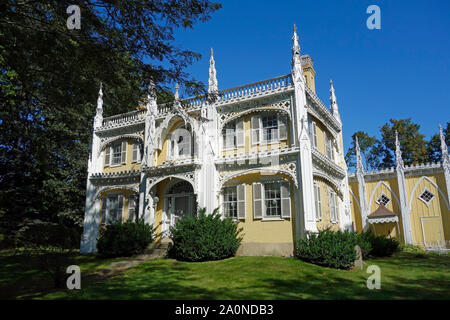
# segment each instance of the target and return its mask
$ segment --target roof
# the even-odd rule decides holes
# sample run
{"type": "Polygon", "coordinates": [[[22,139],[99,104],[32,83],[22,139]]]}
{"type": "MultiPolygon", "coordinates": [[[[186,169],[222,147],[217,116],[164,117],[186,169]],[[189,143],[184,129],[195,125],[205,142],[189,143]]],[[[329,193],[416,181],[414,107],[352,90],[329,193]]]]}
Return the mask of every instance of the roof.
{"type": "Polygon", "coordinates": [[[394,217],[398,215],[388,209],[382,204],[380,204],[378,208],[375,211],[368,215],[368,218],[372,218],[387,217],[394,217]]]}

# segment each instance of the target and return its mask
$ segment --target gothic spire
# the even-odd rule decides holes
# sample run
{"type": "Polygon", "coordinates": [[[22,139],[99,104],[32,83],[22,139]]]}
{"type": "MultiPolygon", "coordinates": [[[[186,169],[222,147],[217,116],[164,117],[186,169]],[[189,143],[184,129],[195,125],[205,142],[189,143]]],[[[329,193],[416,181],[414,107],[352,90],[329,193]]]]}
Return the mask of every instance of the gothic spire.
{"type": "Polygon", "coordinates": [[[155,88],[155,83],[152,81],[154,80],[150,80],[147,91],[147,99],[146,103],[147,113],[148,114],[155,112],[157,107],[157,98],[155,88]]]}
{"type": "Polygon", "coordinates": [[[218,90],[218,83],[217,78],[215,65],[215,61],[213,55],[213,48],[211,48],[209,67],[209,76],[208,85],[209,83],[208,92],[209,94],[216,93],[218,90]]]}
{"type": "Polygon", "coordinates": [[[442,126],[439,124],[440,137],[441,147],[442,155],[442,159],[444,159],[447,155],[448,157],[448,148],[446,144],[445,137],[443,134],[442,126]]]}
{"type": "Polygon", "coordinates": [[[100,88],[99,90],[97,102],[96,115],[98,116],[102,116],[103,110],[103,96],[102,85],[102,81],[100,84],[100,88]]]}
{"type": "Polygon", "coordinates": [[[296,25],[294,23],[293,31],[293,35],[292,39],[293,43],[292,48],[292,70],[293,80],[296,81],[300,81],[304,82],[303,69],[302,69],[300,53],[300,46],[299,44],[296,25]]]}
{"type": "Polygon", "coordinates": [[[340,118],[337,101],[335,94],[335,90],[334,88],[332,79],[330,79],[330,108],[332,113],[336,119],[340,120],[340,118]]]}
{"type": "Polygon", "coordinates": [[[355,136],[355,141],[356,157],[357,165],[356,163],[357,171],[358,172],[364,173],[364,167],[362,161],[362,160],[359,143],[358,138],[359,137],[355,136]]]}
{"type": "Polygon", "coordinates": [[[179,85],[180,84],[176,83],[175,88],[175,100],[178,101],[179,99],[179,85]]]}
{"type": "Polygon", "coordinates": [[[396,156],[396,160],[397,168],[400,166],[402,169],[404,166],[404,165],[402,157],[402,153],[400,147],[400,143],[398,137],[398,131],[395,131],[395,140],[396,150],[395,152],[396,156]]]}

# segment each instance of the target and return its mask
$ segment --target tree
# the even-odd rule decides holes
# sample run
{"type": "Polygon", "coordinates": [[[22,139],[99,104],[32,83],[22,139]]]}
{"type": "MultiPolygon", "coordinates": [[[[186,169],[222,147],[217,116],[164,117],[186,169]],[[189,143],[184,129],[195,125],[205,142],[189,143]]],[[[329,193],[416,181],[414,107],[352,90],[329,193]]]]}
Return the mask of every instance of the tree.
{"type": "Polygon", "coordinates": [[[380,159],[380,142],[377,138],[373,136],[369,136],[366,132],[360,131],[356,131],[352,136],[352,142],[351,146],[348,150],[345,157],[347,164],[350,167],[356,168],[356,155],[355,138],[358,137],[359,144],[361,153],[364,160],[365,170],[374,170],[379,167],[380,159]]]}
{"type": "MultiPolygon", "coordinates": [[[[427,148],[429,160],[431,162],[437,162],[441,161],[442,156],[441,147],[440,134],[438,133],[434,135],[433,135],[427,143],[427,148]]],[[[450,144],[450,122],[447,122],[447,123],[446,127],[443,127],[443,135],[444,135],[447,146],[449,146],[450,144]]]]}
{"type": "Polygon", "coordinates": [[[380,168],[386,168],[395,166],[394,156],[395,154],[395,133],[397,130],[398,133],[404,164],[408,165],[428,162],[428,158],[427,143],[424,137],[424,135],[419,132],[420,125],[411,122],[411,119],[406,119],[398,120],[390,119],[390,123],[387,123],[380,128],[382,139],[381,138],[382,146],[382,151],[383,157],[380,164],[380,168]]]}
{"type": "Polygon", "coordinates": [[[66,23],[69,16],[65,10],[74,2],[65,0],[33,1],[6,0],[0,3],[0,190],[0,229],[12,234],[25,219],[81,226],[84,209],[87,163],[92,133],[92,126],[99,83],[103,81],[105,97],[105,116],[135,109],[150,79],[157,83],[159,91],[167,91],[169,85],[178,82],[184,85],[188,94],[204,93],[204,86],[184,72],[185,67],[200,58],[200,54],[177,47],[173,34],[176,28],[192,28],[195,23],[207,20],[221,5],[204,0],[179,1],[175,0],[146,1],[82,0],[75,2],[81,9],[81,29],[68,30],[66,23]]]}

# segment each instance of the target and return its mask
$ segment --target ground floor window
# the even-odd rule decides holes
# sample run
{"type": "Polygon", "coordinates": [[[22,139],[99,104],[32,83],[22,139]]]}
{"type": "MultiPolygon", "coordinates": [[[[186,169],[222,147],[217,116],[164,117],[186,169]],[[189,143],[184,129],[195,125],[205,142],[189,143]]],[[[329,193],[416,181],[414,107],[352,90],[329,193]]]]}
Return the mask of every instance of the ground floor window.
{"type": "Polygon", "coordinates": [[[232,187],[228,187],[224,188],[223,199],[223,204],[224,214],[226,217],[230,217],[237,218],[237,190],[236,186],[232,187]]]}
{"type": "Polygon", "coordinates": [[[277,217],[284,218],[290,218],[291,214],[290,183],[286,181],[271,181],[273,182],[259,183],[253,183],[253,204],[254,218],[256,219],[268,217],[269,218],[277,217]]]}
{"type": "Polygon", "coordinates": [[[101,224],[108,224],[113,223],[117,221],[121,221],[123,213],[123,205],[124,197],[121,195],[109,195],[102,199],[101,216],[101,224]]]}

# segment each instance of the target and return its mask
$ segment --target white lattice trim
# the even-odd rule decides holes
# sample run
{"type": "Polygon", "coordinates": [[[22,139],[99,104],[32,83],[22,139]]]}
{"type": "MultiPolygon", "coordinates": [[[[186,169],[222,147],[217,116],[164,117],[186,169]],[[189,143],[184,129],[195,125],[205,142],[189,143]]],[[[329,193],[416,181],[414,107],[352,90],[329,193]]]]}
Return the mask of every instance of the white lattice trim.
{"type": "Polygon", "coordinates": [[[98,150],[98,157],[100,154],[107,145],[115,141],[121,140],[124,139],[133,139],[138,141],[139,142],[143,143],[144,141],[142,134],[123,134],[125,135],[121,135],[105,139],[103,139],[98,150]]]}
{"type": "Polygon", "coordinates": [[[232,179],[249,174],[254,173],[259,173],[264,172],[276,174],[279,173],[289,175],[297,188],[298,188],[297,174],[296,169],[296,165],[293,161],[288,163],[284,163],[279,166],[275,166],[267,168],[254,168],[233,173],[226,175],[221,175],[219,179],[219,186],[218,190],[221,190],[226,182],[232,179]]]}
{"type": "Polygon", "coordinates": [[[103,187],[98,190],[95,195],[95,199],[100,199],[103,193],[114,190],[125,190],[133,192],[137,194],[138,194],[138,187],[134,186],[121,185],[118,185],[114,186],[109,186],[103,187]]]}
{"type": "Polygon", "coordinates": [[[375,224],[386,223],[394,222],[394,223],[399,221],[398,217],[396,216],[393,216],[389,217],[382,217],[368,218],[368,222],[371,224],[375,224]]]}

